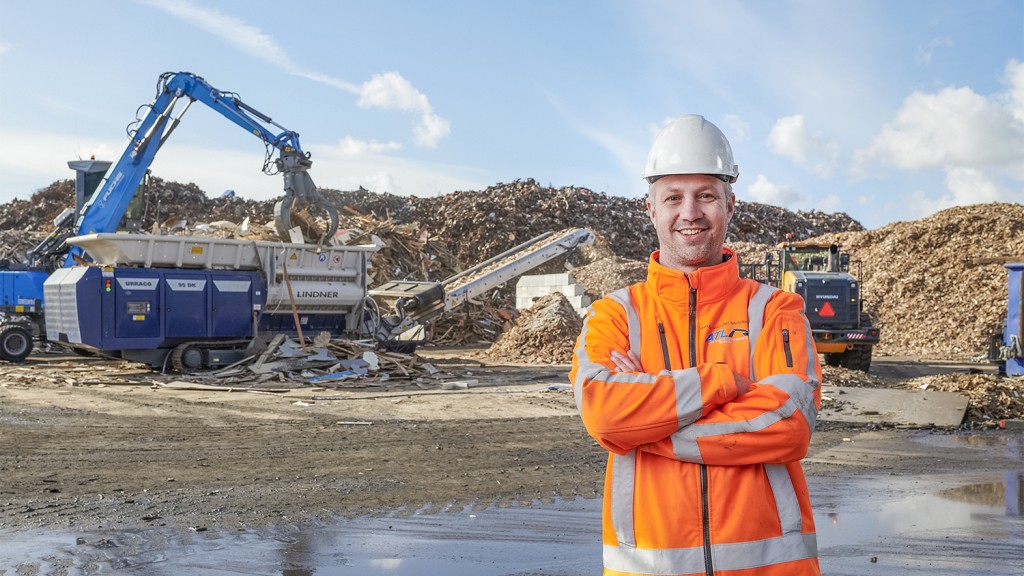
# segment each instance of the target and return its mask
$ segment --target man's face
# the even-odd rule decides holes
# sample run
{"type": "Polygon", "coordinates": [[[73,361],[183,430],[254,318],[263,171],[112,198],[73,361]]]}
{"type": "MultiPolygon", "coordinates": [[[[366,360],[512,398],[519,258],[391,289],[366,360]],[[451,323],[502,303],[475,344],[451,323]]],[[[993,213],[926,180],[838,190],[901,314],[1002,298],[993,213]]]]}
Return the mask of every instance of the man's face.
{"type": "Polygon", "coordinates": [[[660,246],[660,263],[668,267],[690,273],[697,268],[721,263],[723,246],[728,226],[734,212],[734,198],[723,181],[713,176],[703,175],[670,175],[658,179],[651,187],[647,203],[648,212],[657,232],[660,246]]]}

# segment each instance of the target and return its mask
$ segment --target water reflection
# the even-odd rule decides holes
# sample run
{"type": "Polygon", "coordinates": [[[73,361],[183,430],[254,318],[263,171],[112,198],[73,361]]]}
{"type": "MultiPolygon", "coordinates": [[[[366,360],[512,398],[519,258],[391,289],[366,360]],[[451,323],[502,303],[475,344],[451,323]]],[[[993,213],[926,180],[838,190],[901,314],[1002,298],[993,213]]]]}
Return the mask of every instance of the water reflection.
{"type": "MultiPolygon", "coordinates": [[[[216,576],[227,574],[278,574],[282,576],[417,576],[430,573],[451,576],[503,576],[518,574],[590,575],[601,573],[600,499],[497,509],[454,509],[426,515],[414,510],[382,518],[362,518],[301,528],[292,527],[243,532],[176,533],[168,530],[108,531],[68,535],[19,533],[10,539],[0,533],[0,569],[33,559],[41,566],[58,562],[71,569],[63,573],[94,573],[100,568],[119,574],[155,576],[173,575],[216,576]]],[[[837,551],[848,545],[875,547],[890,536],[928,538],[945,546],[950,534],[984,534],[984,540],[1003,538],[1019,542],[1022,522],[1005,522],[1006,516],[1020,516],[1024,472],[1014,471],[999,481],[1000,474],[977,475],[969,485],[943,488],[960,479],[943,476],[926,481],[891,477],[856,478],[829,484],[828,498],[812,485],[819,546],[823,558],[836,558],[837,551]]]]}
{"type": "Polygon", "coordinates": [[[1022,472],[1014,472],[1007,475],[1009,482],[995,481],[978,483],[940,490],[934,494],[919,494],[900,500],[870,503],[867,499],[818,507],[815,511],[819,548],[824,549],[832,546],[861,543],[888,536],[913,532],[969,528],[989,524],[993,518],[1001,516],[1019,516],[1022,503],[1022,472]]]}
{"type": "Polygon", "coordinates": [[[958,502],[970,503],[996,507],[1004,507],[1006,516],[1020,516],[1022,508],[1024,508],[1024,472],[1016,471],[1006,472],[1004,481],[969,485],[943,490],[937,494],[942,498],[958,502]]]}

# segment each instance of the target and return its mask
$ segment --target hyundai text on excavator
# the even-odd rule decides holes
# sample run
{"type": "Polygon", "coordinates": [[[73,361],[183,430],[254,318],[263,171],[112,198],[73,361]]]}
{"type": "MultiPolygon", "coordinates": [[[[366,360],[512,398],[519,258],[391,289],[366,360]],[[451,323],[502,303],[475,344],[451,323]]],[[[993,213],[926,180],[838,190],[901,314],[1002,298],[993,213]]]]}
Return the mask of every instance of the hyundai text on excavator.
{"type": "Polygon", "coordinates": [[[107,355],[184,371],[224,365],[238,360],[250,344],[275,333],[297,334],[327,331],[336,336],[371,338],[384,347],[408,349],[423,341],[423,323],[567,251],[594,240],[590,230],[576,229],[536,238],[472,269],[479,272],[470,279],[461,274],[442,282],[391,282],[376,290],[367,290],[367,271],[378,245],[340,246],[331,241],[338,227],[338,209],[321,197],[308,173],[311,156],[300,148],[299,135],[273,122],[270,117],[243,103],[236,93],[218,91],[197,75],[181,72],[161,74],[155,99],[129,129],[128,140],[117,162],[77,161],[68,163],[77,173],[75,210],[67,210],[55,222],[56,229],[28,255],[29,264],[0,270],[0,360],[21,361],[31,353],[35,336],[82,352],[107,355]],[[275,226],[281,241],[259,241],[128,233],[123,221],[154,157],[194,101],[202,102],[261,140],[266,148],[264,172],[284,176],[284,196],[275,206],[275,226]],[[330,223],[321,238],[299,240],[293,233],[291,210],[300,203],[324,213],[330,223]]]}
{"type": "Polygon", "coordinates": [[[826,364],[867,372],[871,363],[873,346],[880,341],[880,329],[874,326],[868,313],[864,312],[859,280],[850,273],[850,257],[842,250],[837,236],[835,242],[792,241],[788,240],[779,244],[777,249],[767,252],[763,263],[741,264],[741,275],[803,296],[805,304],[805,313],[809,321],[818,353],[824,353],[826,364]]]}

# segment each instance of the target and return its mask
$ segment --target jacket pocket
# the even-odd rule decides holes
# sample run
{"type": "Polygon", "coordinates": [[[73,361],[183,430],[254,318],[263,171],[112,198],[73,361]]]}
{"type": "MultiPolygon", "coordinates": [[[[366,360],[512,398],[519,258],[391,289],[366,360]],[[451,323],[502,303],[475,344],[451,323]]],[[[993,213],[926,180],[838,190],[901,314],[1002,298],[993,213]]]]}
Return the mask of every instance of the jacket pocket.
{"type": "Polygon", "coordinates": [[[781,333],[784,352],[785,356],[786,366],[792,369],[793,365],[793,358],[790,341],[790,331],[787,329],[782,329],[781,333]]]}

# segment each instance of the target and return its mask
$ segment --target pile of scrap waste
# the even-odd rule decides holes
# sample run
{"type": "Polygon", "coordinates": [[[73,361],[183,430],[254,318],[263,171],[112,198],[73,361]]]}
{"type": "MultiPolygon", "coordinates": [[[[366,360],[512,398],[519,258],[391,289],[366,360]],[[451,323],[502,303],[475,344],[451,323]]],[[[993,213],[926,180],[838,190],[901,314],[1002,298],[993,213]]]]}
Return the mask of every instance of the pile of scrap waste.
{"type": "MultiPolygon", "coordinates": [[[[869,230],[844,213],[799,211],[739,200],[726,239],[743,263],[763,262],[764,252],[790,236],[794,240],[838,240],[852,257],[851,271],[860,278],[865,307],[884,334],[874,353],[879,359],[889,355],[958,359],[983,357],[992,335],[1000,332],[1006,313],[1007,276],[1002,264],[1024,245],[1024,205],[995,203],[949,208],[922,219],[869,230]]],[[[642,189],[633,197],[612,196],[575,186],[556,188],[528,179],[498,184],[479,191],[460,191],[426,197],[402,196],[359,189],[347,192],[321,188],[321,194],[340,208],[340,230],[330,242],[342,244],[377,244],[367,284],[368,289],[392,280],[444,281],[494,256],[547,232],[583,227],[593,231],[597,241],[540,265],[529,274],[570,272],[592,301],[646,277],[646,262],[657,241],[647,213],[642,189]]],[[[496,359],[528,363],[566,363],[570,358],[580,311],[550,300],[536,302],[533,313],[516,308],[515,284],[512,280],[428,323],[426,340],[431,346],[482,346],[496,359]]],[[[204,375],[231,386],[240,383],[352,386],[356,381],[384,383],[430,377],[430,369],[415,356],[376,350],[369,344],[330,339],[317,349],[313,340],[277,344],[236,366],[204,375]],[[291,357],[303,344],[314,353],[291,357]]],[[[193,184],[183,185],[152,177],[140,229],[150,233],[261,239],[272,233],[273,200],[257,201],[236,197],[211,198],[193,184]]],[[[0,260],[15,264],[50,231],[54,217],[74,202],[74,182],[66,180],[0,206],[0,260]]],[[[875,382],[883,386],[953,387],[971,397],[972,417],[984,421],[1020,417],[1021,385],[998,386],[985,375],[930,382],[875,382]]],[[[322,224],[311,215],[304,231],[311,237],[322,224]]],[[[844,369],[829,370],[829,379],[858,378],[839,375],[844,369]]]]}

